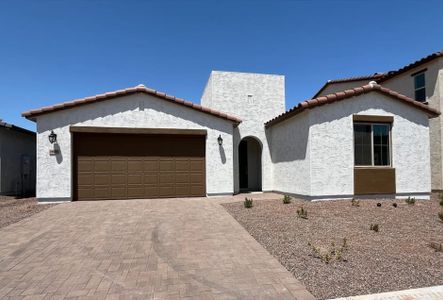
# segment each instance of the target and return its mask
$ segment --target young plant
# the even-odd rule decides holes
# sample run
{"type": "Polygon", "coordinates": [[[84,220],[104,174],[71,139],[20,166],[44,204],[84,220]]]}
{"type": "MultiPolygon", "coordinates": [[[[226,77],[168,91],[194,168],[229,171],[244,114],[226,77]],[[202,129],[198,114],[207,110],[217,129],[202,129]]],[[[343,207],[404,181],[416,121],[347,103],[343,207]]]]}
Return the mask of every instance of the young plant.
{"type": "Polygon", "coordinates": [[[374,231],[375,232],[379,232],[379,224],[370,224],[370,230],[374,231]]]}
{"type": "Polygon", "coordinates": [[[252,208],[253,206],[253,200],[254,199],[250,198],[251,199],[245,198],[244,203],[244,207],[247,208],[252,208]]]}
{"type": "Polygon", "coordinates": [[[398,205],[397,204],[397,203],[394,202],[392,205],[395,209],[398,205]]]}
{"type": "Polygon", "coordinates": [[[351,206],[358,207],[360,206],[360,200],[355,200],[357,199],[352,198],[351,202],[351,206]]]}
{"type": "Polygon", "coordinates": [[[334,242],[332,242],[330,247],[322,247],[315,245],[310,242],[308,242],[308,244],[311,248],[314,257],[321,259],[324,263],[329,264],[330,262],[337,261],[347,261],[344,257],[345,252],[349,249],[347,244],[347,240],[348,239],[344,238],[341,246],[337,248],[334,242]]]}
{"type": "Polygon", "coordinates": [[[441,222],[443,222],[443,211],[442,211],[438,213],[438,216],[441,222]]]}
{"type": "Polygon", "coordinates": [[[284,195],[283,200],[282,198],[283,204],[290,204],[291,202],[291,197],[288,195],[284,195]]]}
{"type": "Polygon", "coordinates": [[[405,199],[405,202],[409,205],[414,205],[416,201],[415,198],[416,197],[407,197],[409,198],[405,199]]]}
{"type": "Polygon", "coordinates": [[[440,200],[439,202],[442,207],[443,205],[443,195],[441,195],[440,200]]]}
{"type": "Polygon", "coordinates": [[[308,219],[308,214],[307,210],[306,210],[302,207],[299,209],[297,209],[297,214],[298,218],[307,219],[308,219]]]}

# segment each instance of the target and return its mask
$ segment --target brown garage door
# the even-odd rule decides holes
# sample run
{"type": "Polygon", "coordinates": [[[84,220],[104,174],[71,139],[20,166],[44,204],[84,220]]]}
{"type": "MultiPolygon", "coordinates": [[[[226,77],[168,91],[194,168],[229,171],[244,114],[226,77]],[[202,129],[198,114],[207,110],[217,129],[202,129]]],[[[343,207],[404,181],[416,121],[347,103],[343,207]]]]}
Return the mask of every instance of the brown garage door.
{"type": "Polygon", "coordinates": [[[199,135],[135,134],[116,134],[74,133],[74,145],[75,199],[82,200],[127,199],[205,196],[205,136],[199,135]]]}

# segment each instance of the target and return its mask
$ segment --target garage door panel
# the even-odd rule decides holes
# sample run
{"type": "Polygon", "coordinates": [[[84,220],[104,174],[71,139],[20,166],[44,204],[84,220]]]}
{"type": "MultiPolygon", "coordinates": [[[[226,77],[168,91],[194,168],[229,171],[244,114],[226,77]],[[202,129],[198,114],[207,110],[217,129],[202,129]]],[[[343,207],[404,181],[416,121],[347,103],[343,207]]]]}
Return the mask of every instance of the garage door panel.
{"type": "Polygon", "coordinates": [[[134,185],[128,185],[127,192],[128,197],[135,198],[133,197],[143,198],[145,195],[145,191],[144,186],[140,185],[132,186],[134,185]]]}
{"type": "Polygon", "coordinates": [[[190,182],[190,178],[189,173],[182,172],[180,173],[176,173],[176,176],[175,181],[177,184],[188,183],[190,182]]]}
{"type": "Polygon", "coordinates": [[[111,199],[125,199],[126,197],[126,185],[118,185],[116,186],[112,186],[111,189],[111,199]]]}
{"type": "Polygon", "coordinates": [[[111,177],[111,181],[112,185],[122,184],[126,184],[127,182],[127,178],[126,174],[112,174],[111,177]]]}
{"type": "Polygon", "coordinates": [[[190,186],[190,194],[193,196],[200,196],[204,194],[204,185],[200,185],[198,186],[190,186]]]}
{"type": "Polygon", "coordinates": [[[87,173],[83,172],[79,177],[78,182],[79,185],[82,185],[87,186],[93,183],[94,181],[94,174],[92,173],[87,173]]]}
{"type": "Polygon", "coordinates": [[[176,197],[175,188],[175,186],[174,185],[170,185],[168,186],[159,186],[158,189],[158,193],[159,197],[172,197],[170,198],[176,197]]]}
{"type": "Polygon", "coordinates": [[[127,167],[127,163],[126,160],[116,158],[112,158],[111,163],[112,167],[112,171],[115,172],[122,171],[120,172],[126,171],[127,167]]]}
{"type": "Polygon", "coordinates": [[[79,158],[78,163],[78,171],[87,172],[91,172],[94,170],[93,166],[92,159],[86,158],[79,158]]]}
{"type": "Polygon", "coordinates": [[[156,136],[140,135],[134,135],[130,137],[125,134],[94,134],[74,133],[74,156],[76,176],[74,179],[76,187],[76,196],[78,200],[121,199],[148,198],[175,197],[205,196],[205,140],[203,136],[184,136],[160,135],[156,136]]]}
{"type": "Polygon", "coordinates": [[[160,173],[158,178],[159,180],[159,184],[161,185],[166,183],[175,182],[175,173],[173,172],[164,172],[160,173]]]}
{"type": "Polygon", "coordinates": [[[95,174],[94,177],[94,185],[104,185],[109,186],[111,183],[111,175],[109,174],[95,174]]]}
{"type": "Polygon", "coordinates": [[[144,171],[143,170],[144,166],[143,164],[143,160],[141,159],[133,160],[135,159],[128,159],[128,165],[127,163],[128,168],[128,172],[144,171]]]}
{"type": "Polygon", "coordinates": [[[159,162],[159,170],[163,172],[164,171],[175,171],[175,161],[172,159],[161,159],[159,162]]]}
{"type": "Polygon", "coordinates": [[[150,173],[146,174],[145,172],[144,179],[144,184],[157,184],[158,182],[158,173],[150,173]]]}
{"type": "Polygon", "coordinates": [[[143,174],[141,173],[139,174],[128,174],[127,177],[128,180],[127,181],[128,184],[143,184],[143,174]]]}
{"type": "Polygon", "coordinates": [[[111,164],[109,160],[109,159],[105,158],[107,159],[98,159],[94,160],[94,171],[97,172],[108,172],[112,170],[111,164]]]}
{"type": "Polygon", "coordinates": [[[193,171],[203,171],[205,168],[205,164],[204,159],[201,159],[197,160],[194,159],[190,161],[190,170],[193,171]]]}
{"type": "Polygon", "coordinates": [[[189,159],[176,159],[176,171],[188,171],[190,168],[190,163],[189,159]]]}
{"type": "Polygon", "coordinates": [[[92,186],[86,186],[86,185],[81,188],[79,188],[77,193],[79,198],[92,199],[94,198],[94,187],[92,186]]]}
{"type": "Polygon", "coordinates": [[[159,169],[159,163],[158,158],[146,158],[144,161],[144,171],[158,171],[159,169]]]}
{"type": "Polygon", "coordinates": [[[111,196],[110,189],[112,189],[108,186],[94,186],[94,198],[98,198],[103,199],[112,198],[111,196]]]}

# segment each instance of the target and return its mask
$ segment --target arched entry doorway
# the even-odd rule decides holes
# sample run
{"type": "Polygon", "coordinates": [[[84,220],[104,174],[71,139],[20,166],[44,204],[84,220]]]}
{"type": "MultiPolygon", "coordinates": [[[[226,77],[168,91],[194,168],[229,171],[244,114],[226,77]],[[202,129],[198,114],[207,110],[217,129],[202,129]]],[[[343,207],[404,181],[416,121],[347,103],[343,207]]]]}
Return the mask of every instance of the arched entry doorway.
{"type": "Polygon", "coordinates": [[[241,140],[239,147],[239,177],[240,191],[262,191],[262,176],[261,172],[262,168],[261,163],[262,148],[260,142],[256,138],[252,137],[246,137],[241,140]]]}

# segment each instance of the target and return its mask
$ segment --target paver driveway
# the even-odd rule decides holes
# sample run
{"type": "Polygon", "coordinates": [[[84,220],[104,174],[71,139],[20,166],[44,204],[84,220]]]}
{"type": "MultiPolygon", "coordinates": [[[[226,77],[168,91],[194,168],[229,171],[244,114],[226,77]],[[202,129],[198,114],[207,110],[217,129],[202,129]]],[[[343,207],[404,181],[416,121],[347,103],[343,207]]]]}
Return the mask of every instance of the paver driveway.
{"type": "Polygon", "coordinates": [[[13,225],[0,229],[0,298],[46,299],[72,297],[96,299],[102,298],[177,299],[305,299],[313,298],[297,280],[288,272],[219,205],[220,200],[210,199],[168,199],[80,202],[61,204],[13,225]]]}

